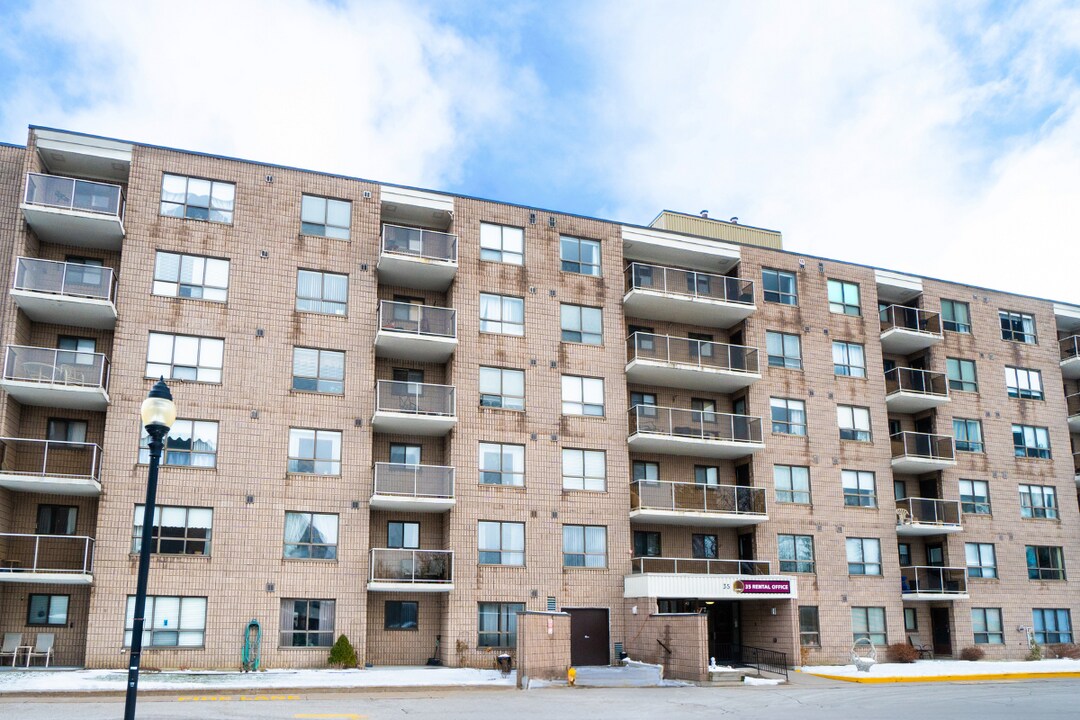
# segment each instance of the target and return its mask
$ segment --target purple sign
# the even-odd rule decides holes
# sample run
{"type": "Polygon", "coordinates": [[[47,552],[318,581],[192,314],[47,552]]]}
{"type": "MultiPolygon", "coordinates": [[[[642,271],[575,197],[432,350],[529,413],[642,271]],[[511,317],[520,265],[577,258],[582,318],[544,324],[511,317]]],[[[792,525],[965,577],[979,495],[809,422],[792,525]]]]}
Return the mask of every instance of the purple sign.
{"type": "Polygon", "coordinates": [[[790,581],[786,580],[737,580],[733,585],[733,589],[736,593],[753,594],[791,594],[790,581]]]}

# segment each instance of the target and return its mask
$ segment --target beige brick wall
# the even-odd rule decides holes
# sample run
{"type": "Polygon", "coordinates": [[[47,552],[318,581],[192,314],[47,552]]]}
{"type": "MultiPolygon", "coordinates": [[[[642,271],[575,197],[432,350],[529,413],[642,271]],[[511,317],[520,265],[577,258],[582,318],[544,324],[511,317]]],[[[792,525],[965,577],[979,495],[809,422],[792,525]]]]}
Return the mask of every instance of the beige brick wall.
{"type": "Polygon", "coordinates": [[[663,665],[664,677],[694,681],[706,681],[709,661],[708,652],[707,618],[702,614],[655,614],[656,602],[655,598],[635,598],[624,600],[624,615],[627,621],[627,637],[624,650],[632,660],[663,665]]]}
{"type": "Polygon", "coordinates": [[[515,656],[517,675],[517,684],[519,688],[527,687],[529,680],[565,680],[571,664],[571,619],[567,613],[528,612],[517,615],[517,646],[515,656]]]}

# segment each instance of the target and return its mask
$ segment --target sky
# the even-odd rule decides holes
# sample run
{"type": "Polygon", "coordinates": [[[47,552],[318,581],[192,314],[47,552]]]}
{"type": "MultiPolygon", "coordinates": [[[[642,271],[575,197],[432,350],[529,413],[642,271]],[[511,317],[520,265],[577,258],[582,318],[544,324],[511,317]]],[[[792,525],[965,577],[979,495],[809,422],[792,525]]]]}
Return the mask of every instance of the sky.
{"type": "Polygon", "coordinates": [[[31,124],[392,182],[644,225],[662,209],[699,213],[782,231],[786,249],[1080,304],[1080,2],[1005,2],[904,0],[785,2],[546,0],[188,0],[178,3],[107,0],[0,0],[0,141],[24,145],[31,124]]]}

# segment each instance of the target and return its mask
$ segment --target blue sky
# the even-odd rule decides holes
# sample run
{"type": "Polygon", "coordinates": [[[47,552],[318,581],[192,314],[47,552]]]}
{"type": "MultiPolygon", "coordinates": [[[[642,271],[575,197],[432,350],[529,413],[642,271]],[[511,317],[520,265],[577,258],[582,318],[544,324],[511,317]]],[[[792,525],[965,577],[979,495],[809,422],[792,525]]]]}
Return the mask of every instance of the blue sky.
{"type": "Polygon", "coordinates": [[[23,143],[30,123],[415,185],[644,224],[662,208],[699,212],[784,231],[786,248],[1080,303],[1075,269],[1080,250],[1080,6],[1065,2],[753,2],[545,2],[286,0],[133,4],[118,0],[38,0],[0,5],[0,141],[23,143]]]}

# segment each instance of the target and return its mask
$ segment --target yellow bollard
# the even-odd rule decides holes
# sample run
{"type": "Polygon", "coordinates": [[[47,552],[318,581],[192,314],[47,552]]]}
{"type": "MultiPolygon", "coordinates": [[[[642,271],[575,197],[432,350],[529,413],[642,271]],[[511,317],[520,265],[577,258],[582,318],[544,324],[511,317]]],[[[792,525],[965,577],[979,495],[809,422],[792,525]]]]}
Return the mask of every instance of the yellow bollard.
{"type": "Polygon", "coordinates": [[[568,686],[575,686],[576,676],[576,668],[570,667],[567,672],[568,686]]]}

